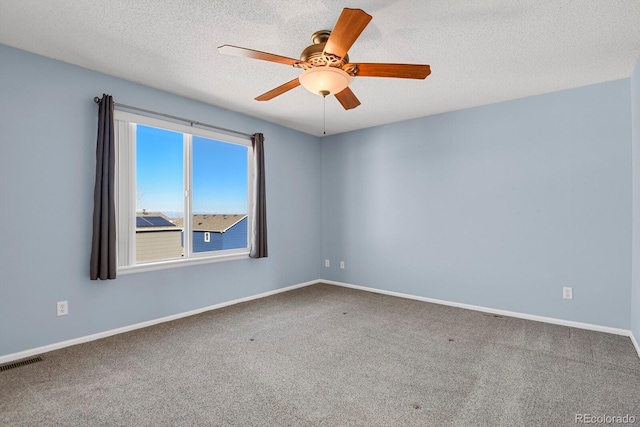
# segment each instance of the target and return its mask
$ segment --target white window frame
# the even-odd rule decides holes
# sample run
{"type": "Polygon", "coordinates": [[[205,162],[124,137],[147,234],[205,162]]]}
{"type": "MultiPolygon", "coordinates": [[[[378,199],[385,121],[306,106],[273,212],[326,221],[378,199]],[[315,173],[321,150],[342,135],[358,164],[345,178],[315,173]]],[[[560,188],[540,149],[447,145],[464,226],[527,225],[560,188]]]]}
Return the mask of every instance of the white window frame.
{"type": "Polygon", "coordinates": [[[116,157],[116,227],[118,274],[125,274],[216,262],[249,258],[250,249],[250,237],[252,233],[253,191],[254,171],[253,152],[251,140],[232,136],[204,129],[122,111],[114,110],[116,157]],[[184,204],[184,226],[183,237],[184,257],[177,259],[136,263],[136,124],[183,133],[184,204]],[[193,216],[191,195],[193,190],[192,173],[192,136],[198,136],[219,141],[248,147],[247,154],[247,248],[204,252],[193,252],[192,240],[193,236],[192,222],[193,216]]]}

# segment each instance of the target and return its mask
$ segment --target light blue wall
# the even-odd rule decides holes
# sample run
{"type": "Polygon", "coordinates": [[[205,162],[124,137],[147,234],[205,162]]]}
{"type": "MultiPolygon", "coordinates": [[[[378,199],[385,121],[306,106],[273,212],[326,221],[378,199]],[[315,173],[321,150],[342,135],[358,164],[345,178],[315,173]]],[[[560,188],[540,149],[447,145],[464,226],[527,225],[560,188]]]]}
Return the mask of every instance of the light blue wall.
{"type": "Polygon", "coordinates": [[[320,144],[318,138],[239,114],[5,46],[0,44],[0,356],[203,307],[319,278],[320,240],[320,199],[312,189],[320,188],[320,144]],[[88,280],[95,159],[97,108],[92,97],[108,92],[118,102],[160,111],[251,133],[264,132],[267,176],[269,243],[269,259],[243,260],[121,276],[116,281],[92,281],[88,280]],[[69,300],[70,315],[56,318],[56,301],[69,300]]]}
{"type": "Polygon", "coordinates": [[[640,58],[636,64],[635,68],[630,80],[631,92],[632,134],[633,158],[633,272],[631,310],[631,329],[636,340],[640,340],[640,58]]]}
{"type": "Polygon", "coordinates": [[[438,299],[619,328],[629,329],[631,282],[631,170],[630,83],[627,79],[413,120],[322,138],[322,255],[333,262],[321,272],[326,279],[438,299]],[[573,287],[574,300],[562,300],[563,286],[573,287]],[[339,260],[346,261],[346,270],[339,270],[339,260]]]}

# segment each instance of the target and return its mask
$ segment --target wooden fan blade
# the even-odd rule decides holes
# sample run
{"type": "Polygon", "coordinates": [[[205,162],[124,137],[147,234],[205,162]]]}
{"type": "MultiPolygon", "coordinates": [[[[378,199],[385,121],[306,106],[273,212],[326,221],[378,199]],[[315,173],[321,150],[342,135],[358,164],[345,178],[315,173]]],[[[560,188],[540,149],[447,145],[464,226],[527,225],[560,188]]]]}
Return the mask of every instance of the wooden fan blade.
{"type": "Polygon", "coordinates": [[[372,16],[360,9],[354,9],[344,8],[339,18],[326,43],[324,50],[324,54],[333,54],[343,58],[347,53],[350,48],[371,20],[372,16]]]}
{"type": "Polygon", "coordinates": [[[346,110],[355,108],[361,104],[361,103],[348,86],[344,90],[334,95],[344,108],[346,110]]]}
{"type": "Polygon", "coordinates": [[[357,66],[358,70],[355,77],[386,77],[399,78],[424,79],[431,73],[429,65],[409,64],[370,63],[360,63],[356,64],[348,64],[343,67],[357,66]]]}
{"type": "Polygon", "coordinates": [[[219,53],[233,56],[244,57],[289,65],[293,65],[299,62],[299,60],[269,53],[245,48],[228,45],[219,46],[218,48],[219,53]]]}
{"type": "Polygon", "coordinates": [[[300,86],[300,83],[298,77],[292,80],[263,94],[255,98],[258,101],[266,101],[274,98],[290,90],[300,86]]]}

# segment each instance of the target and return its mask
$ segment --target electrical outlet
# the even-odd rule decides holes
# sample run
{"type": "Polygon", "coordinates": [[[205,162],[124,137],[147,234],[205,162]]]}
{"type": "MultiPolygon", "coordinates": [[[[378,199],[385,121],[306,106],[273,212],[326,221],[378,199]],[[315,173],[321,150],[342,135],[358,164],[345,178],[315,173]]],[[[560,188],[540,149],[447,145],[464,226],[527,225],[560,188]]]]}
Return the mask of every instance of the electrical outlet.
{"type": "Polygon", "coordinates": [[[563,298],[566,299],[573,299],[572,290],[572,288],[570,287],[563,287],[563,298]]]}
{"type": "Polygon", "coordinates": [[[331,260],[327,259],[325,261],[325,267],[328,267],[326,268],[330,267],[330,261],[331,260]]]}
{"type": "Polygon", "coordinates": [[[57,316],[61,316],[69,314],[68,313],[68,301],[59,301],[61,302],[57,302],[57,316]]]}
{"type": "Polygon", "coordinates": [[[344,269],[345,267],[345,263],[344,261],[340,261],[340,269],[344,269]]]}

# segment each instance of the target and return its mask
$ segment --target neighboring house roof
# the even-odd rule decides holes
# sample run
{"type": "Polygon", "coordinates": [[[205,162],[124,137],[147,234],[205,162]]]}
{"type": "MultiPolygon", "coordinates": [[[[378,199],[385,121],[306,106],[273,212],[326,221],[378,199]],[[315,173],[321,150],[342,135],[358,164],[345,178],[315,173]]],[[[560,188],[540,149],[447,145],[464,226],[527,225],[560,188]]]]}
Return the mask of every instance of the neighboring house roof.
{"type": "Polygon", "coordinates": [[[148,212],[144,209],[143,212],[136,212],[136,231],[157,231],[180,230],[176,223],[176,221],[159,212],[148,212]]]}
{"type": "MultiPolygon", "coordinates": [[[[248,214],[194,214],[192,226],[194,231],[205,231],[223,233],[227,231],[239,222],[246,218],[248,214]]],[[[179,219],[174,222],[177,226],[182,227],[182,219],[179,219]]]]}

